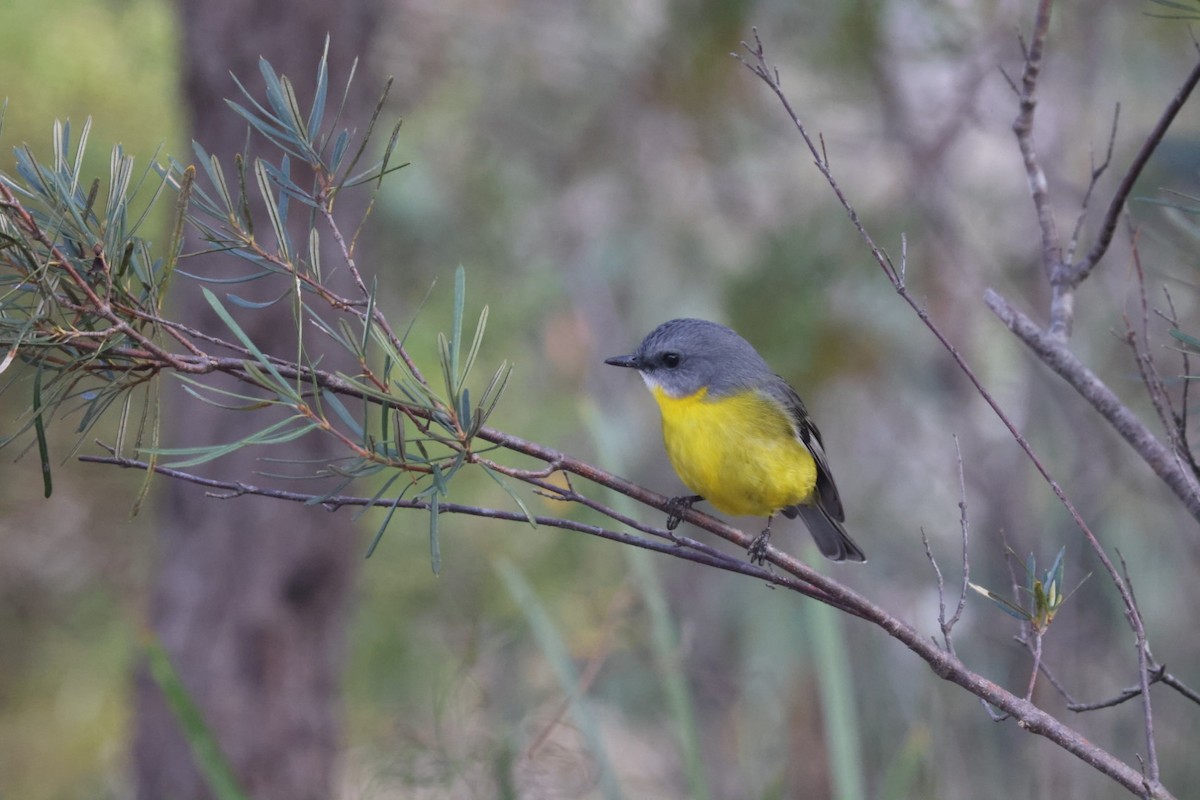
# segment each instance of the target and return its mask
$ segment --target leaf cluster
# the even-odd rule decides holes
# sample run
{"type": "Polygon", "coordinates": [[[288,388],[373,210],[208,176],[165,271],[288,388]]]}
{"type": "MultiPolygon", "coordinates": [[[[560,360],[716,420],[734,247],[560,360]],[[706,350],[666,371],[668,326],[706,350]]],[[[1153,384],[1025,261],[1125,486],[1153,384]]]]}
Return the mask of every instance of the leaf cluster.
{"type": "Polygon", "coordinates": [[[353,237],[346,237],[334,212],[337,198],[353,186],[373,189],[368,214],[384,177],[405,165],[393,163],[401,123],[394,124],[378,158],[371,158],[373,133],[387,98],[386,87],[363,134],[342,125],[350,81],[337,102],[330,102],[327,46],[318,66],[312,106],[302,111],[293,83],[261,59],[259,69],[266,91],[261,101],[239,81],[242,98],[228,103],[249,125],[248,147],[229,166],[194,142],[195,166],[170,157],[135,174],[132,157],[115,147],[107,183],[86,183],[81,173],[90,122],[72,151],[70,124],[55,124],[53,157],[43,163],[29,147],[18,150],[16,175],[0,174],[0,373],[18,361],[32,368],[0,388],[32,387],[21,427],[0,443],[9,444],[33,427],[50,493],[47,423],[80,409],[79,442],[114,401],[123,403],[116,441],[103,447],[177,468],[201,464],[245,448],[284,445],[309,435],[332,436],[347,453],[337,461],[316,466],[316,474],[333,479],[311,502],[320,505],[358,479],[377,478],[376,499],[394,499],[371,545],[373,549],[402,499],[425,498],[431,510],[431,545],[436,572],[438,505],[456,474],[467,464],[478,464],[503,486],[501,476],[480,460],[474,442],[498,404],[511,370],[502,362],[476,395],[469,380],[482,346],[489,310],[483,306],[471,336],[464,333],[466,270],[456,270],[451,330],[437,337],[441,382],[426,379],[405,346],[409,330],[398,336],[380,305],[378,283],[359,271],[353,237]],[[276,411],[251,435],[214,445],[161,447],[158,440],[158,373],[180,377],[190,396],[232,412],[276,411]],[[221,332],[197,331],[162,315],[174,272],[203,283],[202,295],[225,329],[221,332]],[[270,354],[258,345],[246,320],[269,313],[272,326],[290,318],[295,334],[291,353],[270,354]],[[141,231],[152,207],[173,193],[175,212],[168,245],[156,249],[141,231]],[[227,278],[205,273],[214,253],[234,258],[247,269],[227,278]],[[253,300],[234,291],[241,284],[269,281],[268,301],[253,300]],[[329,279],[338,270],[355,287],[347,297],[329,279]],[[221,388],[208,378],[215,372],[234,376],[241,385],[221,388]],[[142,409],[132,438],[125,435],[134,408],[142,409]],[[333,253],[339,263],[327,269],[321,255],[333,253]],[[272,155],[251,156],[251,141],[272,155]],[[184,253],[185,242],[197,240],[204,247],[184,253]],[[140,405],[131,399],[137,387],[145,387],[140,405]],[[177,268],[195,258],[198,269],[177,268]],[[350,367],[322,368],[327,361],[350,367]]]}

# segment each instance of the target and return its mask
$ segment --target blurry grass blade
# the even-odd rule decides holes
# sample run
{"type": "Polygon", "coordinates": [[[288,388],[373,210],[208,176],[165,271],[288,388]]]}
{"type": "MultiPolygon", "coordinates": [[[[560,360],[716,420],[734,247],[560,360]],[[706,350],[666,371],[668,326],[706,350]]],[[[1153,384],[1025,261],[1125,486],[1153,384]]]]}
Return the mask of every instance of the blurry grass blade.
{"type": "Polygon", "coordinates": [[[553,670],[562,689],[570,701],[571,713],[595,761],[600,789],[605,800],[616,800],[622,796],[615,772],[606,751],[599,727],[592,714],[591,707],[581,688],[579,677],[566,645],[546,610],[525,578],[509,561],[502,559],[496,563],[496,569],[510,595],[525,617],[545,658],[553,670]]]}
{"type": "Polygon", "coordinates": [[[917,784],[922,768],[931,761],[930,734],[929,728],[923,723],[908,730],[900,749],[892,758],[883,774],[880,787],[880,800],[906,800],[920,795],[917,789],[917,784]]]}
{"type": "Polygon", "coordinates": [[[149,634],[143,649],[150,675],[163,694],[191,750],[195,763],[216,800],[250,800],[240,788],[229,763],[221,752],[218,742],[204,720],[201,711],[189,695],[162,644],[157,638],[149,634]]]}
{"type": "Polygon", "coordinates": [[[682,658],[679,632],[671,613],[662,582],[648,551],[638,548],[626,548],[625,556],[651,622],[650,644],[658,677],[662,682],[684,764],[688,783],[688,797],[694,800],[707,800],[711,795],[697,731],[695,708],[687,677],[688,673],[682,658]]]}
{"type": "Polygon", "coordinates": [[[836,800],[858,800],[867,796],[862,776],[866,772],[862,757],[862,743],[858,721],[859,717],[851,680],[852,670],[840,623],[842,617],[831,607],[818,603],[812,603],[805,606],[812,624],[813,645],[812,650],[817,662],[816,672],[821,702],[821,712],[828,745],[829,768],[833,785],[832,797],[836,800]]]}

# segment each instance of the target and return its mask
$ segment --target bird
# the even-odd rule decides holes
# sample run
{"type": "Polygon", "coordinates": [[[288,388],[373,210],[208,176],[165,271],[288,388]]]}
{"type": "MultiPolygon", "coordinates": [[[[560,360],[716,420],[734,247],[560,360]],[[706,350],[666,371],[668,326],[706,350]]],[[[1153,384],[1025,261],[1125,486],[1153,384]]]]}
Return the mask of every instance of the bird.
{"type": "Polygon", "coordinates": [[[764,563],[774,514],[802,519],[823,555],[833,561],[866,562],[865,554],[844,529],[845,512],[831,473],[822,438],[796,391],[771,369],[750,343],[727,326],[701,319],[683,318],[664,322],[648,334],[633,353],[605,359],[605,364],[637,370],[661,409],[663,443],[674,470],[693,495],[673,498],[669,505],[668,529],[678,526],[684,510],[703,500],[727,515],[767,517],[767,526],[748,548],[751,562],[764,563]]]}

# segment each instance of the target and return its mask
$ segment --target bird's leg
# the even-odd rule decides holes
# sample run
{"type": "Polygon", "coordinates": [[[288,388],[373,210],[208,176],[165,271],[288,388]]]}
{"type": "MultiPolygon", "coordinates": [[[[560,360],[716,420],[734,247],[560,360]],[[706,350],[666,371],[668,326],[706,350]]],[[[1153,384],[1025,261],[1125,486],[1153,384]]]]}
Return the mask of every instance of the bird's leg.
{"type": "Polygon", "coordinates": [[[768,517],[767,527],[753,540],[748,549],[748,553],[749,559],[752,564],[762,565],[766,563],[767,551],[771,533],[770,527],[773,515],[768,517]]]}
{"type": "Polygon", "coordinates": [[[667,504],[668,516],[666,526],[669,531],[674,531],[683,520],[683,514],[691,508],[693,504],[704,499],[701,495],[691,495],[689,496],[679,496],[671,498],[667,504]]]}

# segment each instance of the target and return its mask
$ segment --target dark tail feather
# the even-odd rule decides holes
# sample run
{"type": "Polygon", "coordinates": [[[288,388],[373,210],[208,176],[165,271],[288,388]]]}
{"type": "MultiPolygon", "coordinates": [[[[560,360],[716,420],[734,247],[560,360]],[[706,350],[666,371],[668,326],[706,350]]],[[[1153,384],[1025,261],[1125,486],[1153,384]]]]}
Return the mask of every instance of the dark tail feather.
{"type": "Polygon", "coordinates": [[[830,560],[841,561],[866,562],[865,554],[851,539],[841,524],[830,516],[820,504],[796,506],[784,511],[795,510],[804,522],[814,539],[821,553],[830,560]]]}

